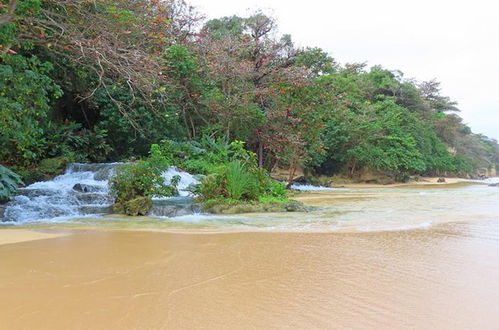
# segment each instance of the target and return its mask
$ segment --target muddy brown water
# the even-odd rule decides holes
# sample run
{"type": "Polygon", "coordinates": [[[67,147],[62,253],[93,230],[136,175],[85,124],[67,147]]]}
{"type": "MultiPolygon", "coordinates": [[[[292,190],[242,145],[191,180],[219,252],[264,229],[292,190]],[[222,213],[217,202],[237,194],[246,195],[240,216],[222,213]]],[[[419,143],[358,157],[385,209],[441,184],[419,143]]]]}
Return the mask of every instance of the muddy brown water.
{"type": "Polygon", "coordinates": [[[0,245],[0,329],[253,329],[257,328],[288,329],[336,328],[345,329],[499,329],[499,218],[488,190],[483,196],[484,205],[468,205],[453,211],[465,194],[454,192],[446,204],[440,199],[441,210],[436,208],[437,203],[425,194],[413,195],[413,219],[403,207],[410,199],[401,192],[380,192],[380,198],[371,198],[375,191],[347,196],[344,203],[325,193],[302,196],[323,205],[331,198],[340,205],[357,205],[362,212],[350,214],[341,221],[357,221],[355,226],[346,226],[344,231],[296,231],[235,231],[202,233],[189,227],[182,233],[142,231],[135,225],[123,231],[107,227],[99,229],[35,228],[39,232],[59,235],[36,240],[0,245]],[[385,212],[386,207],[402,214],[398,221],[405,225],[420,224],[423,209],[432,210],[432,225],[401,230],[389,225],[385,231],[379,228],[383,218],[395,221],[398,216],[385,212]],[[375,230],[357,230],[370,222],[376,222],[375,230]]]}

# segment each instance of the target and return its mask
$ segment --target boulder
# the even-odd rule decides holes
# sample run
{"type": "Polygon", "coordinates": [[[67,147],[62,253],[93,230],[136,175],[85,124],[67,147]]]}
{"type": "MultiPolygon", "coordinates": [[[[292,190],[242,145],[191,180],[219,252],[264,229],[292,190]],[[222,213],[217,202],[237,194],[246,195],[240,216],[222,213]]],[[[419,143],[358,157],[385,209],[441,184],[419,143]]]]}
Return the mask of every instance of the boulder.
{"type": "Polygon", "coordinates": [[[445,183],[446,181],[446,179],[442,177],[440,178],[438,178],[437,183],[445,183]]]}
{"type": "Polygon", "coordinates": [[[209,213],[220,214],[228,214],[255,213],[271,212],[275,213],[280,212],[306,212],[311,209],[300,202],[293,200],[287,203],[259,203],[243,202],[236,204],[224,204],[222,203],[213,205],[208,208],[203,209],[209,213]]]}
{"type": "Polygon", "coordinates": [[[131,216],[146,216],[152,208],[152,199],[145,197],[137,197],[137,198],[124,202],[118,202],[113,206],[113,210],[118,213],[125,214],[131,216]]]}
{"type": "Polygon", "coordinates": [[[6,206],[5,204],[0,204],[0,221],[1,221],[5,218],[5,214],[6,206]]]}
{"type": "Polygon", "coordinates": [[[113,200],[113,198],[109,195],[105,194],[93,193],[80,193],[75,195],[76,199],[81,203],[85,205],[106,204],[112,204],[113,200]]]}
{"type": "Polygon", "coordinates": [[[103,188],[98,186],[94,186],[85,184],[78,183],[74,185],[72,189],[78,192],[86,193],[97,192],[103,191],[103,188]]]}
{"type": "Polygon", "coordinates": [[[493,183],[488,185],[491,187],[499,187],[499,183],[493,183]]]}

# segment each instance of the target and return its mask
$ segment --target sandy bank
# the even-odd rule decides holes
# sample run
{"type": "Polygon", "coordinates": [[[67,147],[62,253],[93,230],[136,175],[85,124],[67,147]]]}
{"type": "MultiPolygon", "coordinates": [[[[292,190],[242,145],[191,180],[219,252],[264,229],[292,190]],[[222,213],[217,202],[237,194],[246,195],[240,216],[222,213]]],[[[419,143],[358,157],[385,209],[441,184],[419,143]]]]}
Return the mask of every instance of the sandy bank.
{"type": "Polygon", "coordinates": [[[499,326],[497,316],[499,276],[497,265],[489,261],[499,258],[499,244],[485,244],[492,239],[499,240],[498,227],[482,228],[487,234],[487,240],[478,240],[471,236],[470,227],[456,226],[424,231],[355,234],[247,233],[216,235],[185,235],[144,232],[102,231],[76,231],[65,239],[41,240],[12,245],[0,246],[0,329],[158,329],[335,328],[493,328],[499,326]]]}
{"type": "Polygon", "coordinates": [[[65,236],[68,234],[58,233],[47,233],[34,231],[30,230],[20,229],[10,229],[0,228],[0,245],[10,244],[38,240],[49,239],[65,236]]]}
{"type": "Polygon", "coordinates": [[[418,187],[422,186],[433,187],[443,187],[454,186],[458,187],[466,185],[482,184],[482,183],[471,180],[459,178],[445,178],[445,183],[438,183],[439,177],[423,177],[418,181],[414,181],[406,183],[399,183],[383,185],[382,184],[360,183],[350,183],[334,185],[333,187],[356,188],[379,188],[402,187],[418,187]]]}

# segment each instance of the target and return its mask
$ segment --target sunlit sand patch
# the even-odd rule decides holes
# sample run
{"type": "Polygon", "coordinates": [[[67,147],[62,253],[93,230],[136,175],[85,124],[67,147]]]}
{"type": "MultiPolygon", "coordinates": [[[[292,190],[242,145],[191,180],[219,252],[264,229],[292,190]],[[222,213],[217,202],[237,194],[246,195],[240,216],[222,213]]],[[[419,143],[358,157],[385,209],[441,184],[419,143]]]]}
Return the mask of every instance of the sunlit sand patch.
{"type": "Polygon", "coordinates": [[[10,244],[17,243],[32,241],[37,240],[57,238],[58,237],[66,236],[69,234],[59,233],[46,233],[33,231],[29,230],[19,229],[0,229],[0,245],[10,244]]]}

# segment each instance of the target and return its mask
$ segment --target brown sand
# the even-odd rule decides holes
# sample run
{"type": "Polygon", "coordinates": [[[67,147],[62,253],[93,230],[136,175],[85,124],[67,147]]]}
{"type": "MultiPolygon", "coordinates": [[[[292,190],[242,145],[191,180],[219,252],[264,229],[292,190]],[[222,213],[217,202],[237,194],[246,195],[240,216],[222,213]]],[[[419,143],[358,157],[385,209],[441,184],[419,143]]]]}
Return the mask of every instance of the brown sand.
{"type": "Polygon", "coordinates": [[[449,186],[460,187],[467,185],[472,185],[483,184],[478,182],[471,180],[459,178],[445,178],[445,182],[441,183],[438,183],[439,177],[423,177],[418,181],[414,181],[406,183],[383,184],[361,183],[348,183],[335,185],[334,187],[355,188],[395,188],[416,187],[421,188],[421,186],[427,186],[428,188],[435,187],[444,187],[449,188],[449,186]]]}
{"type": "Polygon", "coordinates": [[[27,230],[23,230],[19,229],[15,230],[9,229],[0,229],[0,245],[17,243],[31,241],[36,240],[53,238],[65,235],[61,233],[46,233],[27,230]]]}
{"type": "Polygon", "coordinates": [[[335,234],[283,233],[176,234],[147,232],[105,231],[73,231],[70,236],[0,246],[0,329],[230,329],[279,328],[291,329],[332,328],[491,329],[499,327],[497,308],[499,304],[499,231],[494,221],[470,224],[452,224],[421,231],[335,234]]]}

